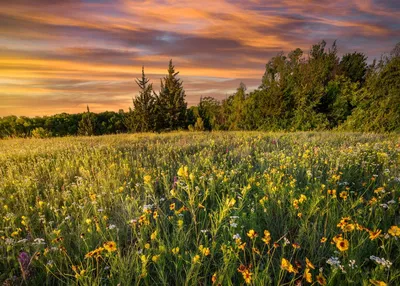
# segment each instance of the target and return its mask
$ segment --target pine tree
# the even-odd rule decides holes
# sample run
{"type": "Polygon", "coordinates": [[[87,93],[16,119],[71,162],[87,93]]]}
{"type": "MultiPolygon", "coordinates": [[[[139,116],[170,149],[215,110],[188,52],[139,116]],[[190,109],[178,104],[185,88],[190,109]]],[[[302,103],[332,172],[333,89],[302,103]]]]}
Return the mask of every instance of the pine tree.
{"type": "Polygon", "coordinates": [[[183,88],[182,81],[178,77],[179,72],[175,72],[175,68],[172,63],[172,60],[170,60],[168,71],[168,75],[161,79],[161,89],[159,94],[157,97],[156,109],[157,115],[156,126],[156,130],[175,130],[181,128],[185,128],[186,122],[186,117],[187,105],[185,101],[185,92],[183,88]]]}
{"type": "Polygon", "coordinates": [[[94,121],[93,116],[89,109],[89,106],[87,106],[87,112],[82,115],[82,118],[80,122],[79,121],[78,131],[78,135],[86,136],[90,136],[94,135],[94,121]]]}
{"type": "Polygon", "coordinates": [[[155,112],[155,97],[153,94],[153,89],[152,84],[149,84],[149,79],[145,75],[144,71],[144,67],[142,67],[142,77],[137,79],[136,78],[136,83],[139,87],[139,95],[133,99],[133,105],[134,109],[133,110],[134,116],[136,123],[136,131],[146,132],[147,131],[153,130],[154,126],[155,112]]]}

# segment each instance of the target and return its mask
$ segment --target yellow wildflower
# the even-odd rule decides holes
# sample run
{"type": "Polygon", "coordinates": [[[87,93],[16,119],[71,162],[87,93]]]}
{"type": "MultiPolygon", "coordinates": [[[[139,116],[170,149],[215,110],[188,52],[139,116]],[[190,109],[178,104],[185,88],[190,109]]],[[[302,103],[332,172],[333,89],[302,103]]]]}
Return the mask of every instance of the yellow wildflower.
{"type": "Polygon", "coordinates": [[[268,230],[264,230],[264,235],[262,239],[262,240],[265,244],[269,244],[271,240],[270,232],[268,230]]]}
{"type": "Polygon", "coordinates": [[[315,267],[312,263],[307,257],[306,259],[306,263],[307,267],[311,269],[315,269],[315,267]]]}
{"type": "Polygon", "coordinates": [[[306,268],[306,269],[303,276],[305,280],[309,283],[312,283],[312,274],[310,272],[309,268],[306,268]]]}
{"type": "Polygon", "coordinates": [[[293,266],[287,259],[283,258],[282,257],[281,264],[281,268],[284,270],[288,271],[290,273],[298,273],[297,268],[296,270],[293,266]]]}
{"type": "Polygon", "coordinates": [[[180,249],[178,248],[180,247],[176,247],[172,249],[172,252],[174,255],[178,254],[180,249]]]}
{"type": "Polygon", "coordinates": [[[379,237],[380,233],[381,235],[382,230],[377,230],[375,231],[369,231],[369,236],[370,240],[374,240],[379,237]]]}
{"type": "Polygon", "coordinates": [[[155,255],[152,257],[152,261],[155,263],[157,263],[158,259],[159,261],[160,255],[155,255]]]}
{"type": "Polygon", "coordinates": [[[316,277],[317,281],[319,284],[324,286],[327,283],[325,278],[322,273],[319,273],[316,277]]]}
{"type": "Polygon", "coordinates": [[[198,262],[199,262],[200,258],[201,258],[200,255],[196,255],[192,258],[194,259],[192,260],[194,264],[198,262]]]}
{"type": "Polygon", "coordinates": [[[389,230],[388,231],[389,234],[393,236],[400,236],[400,228],[397,226],[391,226],[389,230]]]}
{"type": "Polygon", "coordinates": [[[256,238],[258,236],[257,232],[254,232],[256,231],[252,229],[248,231],[247,236],[251,238],[252,239],[256,238]]]}
{"type": "Polygon", "coordinates": [[[109,242],[105,242],[103,245],[104,249],[108,251],[109,252],[113,252],[117,250],[116,243],[113,241],[107,241],[109,242]]]}

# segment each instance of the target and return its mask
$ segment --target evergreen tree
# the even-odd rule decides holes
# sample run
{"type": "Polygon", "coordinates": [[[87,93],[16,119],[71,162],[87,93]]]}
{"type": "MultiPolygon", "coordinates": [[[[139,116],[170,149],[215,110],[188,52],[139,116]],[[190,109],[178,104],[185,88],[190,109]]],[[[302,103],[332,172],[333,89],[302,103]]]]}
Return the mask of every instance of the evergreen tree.
{"type": "Polygon", "coordinates": [[[78,135],[86,136],[90,136],[94,135],[94,123],[93,114],[90,112],[89,107],[88,105],[87,107],[87,112],[82,115],[82,119],[81,120],[79,123],[78,130],[78,135]]]}
{"type": "Polygon", "coordinates": [[[341,74],[349,78],[353,82],[355,82],[364,83],[366,74],[367,72],[367,58],[364,54],[356,52],[352,53],[349,53],[344,55],[341,60],[339,66],[339,70],[341,74]]]}
{"type": "Polygon", "coordinates": [[[155,97],[153,94],[153,89],[152,84],[149,84],[149,79],[145,75],[144,71],[144,67],[142,67],[142,78],[136,79],[136,83],[139,88],[139,95],[133,99],[133,104],[134,110],[133,108],[134,117],[136,125],[135,127],[136,131],[144,132],[148,131],[153,130],[154,126],[155,116],[155,97]]]}
{"type": "Polygon", "coordinates": [[[156,109],[157,117],[155,125],[157,131],[164,130],[174,130],[186,127],[186,117],[187,105],[185,101],[185,92],[183,88],[182,81],[178,77],[179,72],[175,72],[175,68],[172,63],[172,60],[170,60],[168,71],[168,75],[161,79],[161,89],[156,101],[156,109]]]}

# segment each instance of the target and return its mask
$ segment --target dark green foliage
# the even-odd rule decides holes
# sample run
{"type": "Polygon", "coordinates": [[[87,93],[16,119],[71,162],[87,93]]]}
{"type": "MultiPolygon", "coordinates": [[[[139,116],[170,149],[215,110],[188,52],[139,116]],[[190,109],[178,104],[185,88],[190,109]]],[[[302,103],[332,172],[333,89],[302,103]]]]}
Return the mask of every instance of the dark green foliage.
{"type": "Polygon", "coordinates": [[[174,130],[186,128],[186,115],[187,105],[185,101],[185,92],[183,88],[182,82],[178,77],[179,72],[175,72],[175,68],[170,60],[168,71],[168,75],[161,79],[161,89],[156,99],[155,110],[156,114],[155,129],[156,131],[167,130],[174,130]]]}
{"type": "Polygon", "coordinates": [[[169,64],[168,73],[161,81],[161,88],[158,94],[154,93],[152,85],[142,69],[142,77],[136,80],[140,92],[133,100],[133,107],[128,113],[120,112],[106,112],[95,114],[89,111],[82,114],[62,114],[34,118],[11,116],[0,118],[0,138],[13,137],[39,137],[77,135],[97,135],[129,132],[169,131],[182,129],[199,130],[276,130],[297,131],[335,129],[374,132],[400,132],[400,43],[388,54],[383,55],[379,61],[368,66],[364,54],[356,52],[346,54],[338,59],[336,42],[328,49],[325,40],[313,45],[305,57],[301,49],[297,49],[287,54],[279,53],[267,62],[259,89],[249,92],[242,82],[234,94],[221,101],[211,97],[202,97],[198,105],[188,108],[185,99],[185,91],[171,60],[169,64]]]}
{"type": "Polygon", "coordinates": [[[131,123],[129,130],[135,132],[146,132],[150,131],[154,129],[155,121],[155,110],[155,104],[156,98],[153,93],[153,89],[152,84],[149,84],[149,79],[145,75],[144,71],[144,67],[142,67],[142,78],[136,80],[136,84],[138,85],[139,89],[139,95],[133,99],[133,105],[134,109],[129,112],[131,123]]]}
{"type": "Polygon", "coordinates": [[[95,124],[93,116],[89,109],[89,106],[87,106],[87,112],[82,115],[82,119],[81,120],[79,123],[78,130],[78,135],[86,136],[90,136],[94,135],[95,130],[94,127],[95,124]]]}
{"type": "Polygon", "coordinates": [[[344,129],[381,132],[391,131],[400,132],[400,55],[392,52],[391,57],[385,59],[376,66],[372,66],[364,87],[356,99],[356,107],[342,127],[344,129]]]}
{"type": "Polygon", "coordinates": [[[351,54],[348,54],[350,53],[344,55],[341,60],[339,65],[339,69],[340,73],[346,77],[348,77],[352,82],[356,82],[363,83],[365,80],[368,65],[367,64],[367,58],[364,54],[356,52],[355,52],[351,54]]]}

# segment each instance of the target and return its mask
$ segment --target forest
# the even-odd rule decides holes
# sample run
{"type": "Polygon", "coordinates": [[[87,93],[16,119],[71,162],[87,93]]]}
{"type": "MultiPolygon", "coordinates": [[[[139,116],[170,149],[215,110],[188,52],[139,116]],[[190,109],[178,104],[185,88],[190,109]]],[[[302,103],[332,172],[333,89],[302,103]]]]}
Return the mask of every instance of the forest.
{"type": "Polygon", "coordinates": [[[93,113],[88,105],[87,111],[79,114],[69,114],[65,113],[42,117],[8,116],[0,118],[0,138],[17,137],[34,137],[39,138],[82,135],[86,136],[135,132],[162,132],[176,130],[202,131],[223,130],[297,131],[332,130],[371,132],[400,132],[400,42],[395,46],[392,51],[369,63],[366,55],[359,52],[347,53],[339,57],[336,41],[328,48],[325,40],[313,45],[307,53],[298,48],[286,54],[280,53],[268,61],[259,88],[249,92],[242,82],[235,93],[222,100],[218,100],[212,97],[202,97],[197,106],[187,107],[183,83],[171,60],[168,69],[168,73],[161,81],[160,91],[155,91],[143,67],[141,78],[135,79],[139,89],[128,111],[93,113]]]}

